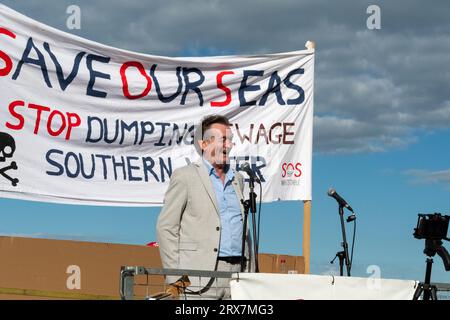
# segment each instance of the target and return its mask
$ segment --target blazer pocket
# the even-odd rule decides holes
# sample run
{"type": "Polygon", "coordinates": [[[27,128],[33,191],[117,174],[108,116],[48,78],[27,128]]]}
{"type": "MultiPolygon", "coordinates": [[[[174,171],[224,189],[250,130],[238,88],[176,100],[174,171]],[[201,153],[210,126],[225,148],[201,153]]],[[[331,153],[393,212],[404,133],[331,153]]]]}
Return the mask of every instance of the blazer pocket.
{"type": "Polygon", "coordinates": [[[180,242],[179,245],[179,250],[186,251],[196,251],[198,246],[196,242],[180,242]]]}

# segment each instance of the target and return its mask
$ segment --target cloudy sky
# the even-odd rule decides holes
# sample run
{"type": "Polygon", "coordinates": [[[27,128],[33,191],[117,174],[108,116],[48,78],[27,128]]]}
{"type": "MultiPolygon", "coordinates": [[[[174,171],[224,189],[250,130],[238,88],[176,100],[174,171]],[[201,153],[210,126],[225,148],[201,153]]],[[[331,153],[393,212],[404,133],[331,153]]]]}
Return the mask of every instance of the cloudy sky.
{"type": "MultiPolygon", "coordinates": [[[[366,276],[369,265],[379,265],[384,278],[423,279],[425,263],[423,243],[412,236],[418,213],[450,213],[450,89],[450,2],[434,0],[431,6],[422,1],[303,1],[299,0],[155,1],[56,1],[29,1],[1,1],[6,5],[34,19],[57,28],[107,45],[149,54],[175,56],[193,56],[268,53],[301,50],[308,39],[316,42],[313,197],[312,258],[312,273],[328,272],[330,267],[328,263],[339,248],[340,234],[336,203],[325,194],[331,185],[347,199],[359,214],[354,269],[359,276],[366,276]],[[81,30],[69,30],[66,25],[69,16],[66,12],[68,5],[77,5],[81,10],[81,30]],[[381,30],[371,30],[367,28],[368,5],[378,5],[381,10],[381,30]]],[[[15,216],[6,218],[0,229],[0,233],[44,237],[141,244],[154,240],[154,225],[159,209],[99,208],[74,207],[0,200],[5,205],[15,210],[15,216]]],[[[296,202],[265,204],[263,211],[261,248],[263,252],[300,253],[301,205],[296,202]]],[[[450,273],[445,273],[440,260],[433,269],[433,280],[450,282],[450,273]]]]}

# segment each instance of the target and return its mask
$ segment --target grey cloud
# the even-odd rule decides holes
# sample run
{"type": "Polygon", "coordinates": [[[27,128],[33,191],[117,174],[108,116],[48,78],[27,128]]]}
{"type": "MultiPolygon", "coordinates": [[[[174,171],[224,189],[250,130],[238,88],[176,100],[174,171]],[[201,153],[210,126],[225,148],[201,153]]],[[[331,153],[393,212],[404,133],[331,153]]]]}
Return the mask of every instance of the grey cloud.
{"type": "Polygon", "coordinates": [[[352,119],[343,119],[331,116],[314,117],[314,139],[316,144],[316,150],[325,153],[362,153],[383,152],[390,148],[402,148],[414,142],[416,138],[412,136],[409,136],[404,133],[407,129],[395,126],[391,126],[385,125],[381,127],[377,124],[373,124],[369,122],[359,121],[352,119]],[[316,143],[317,139],[320,143],[316,143]]]}
{"type": "Polygon", "coordinates": [[[316,152],[335,153],[378,152],[405,147],[419,139],[417,129],[426,130],[450,127],[449,67],[450,63],[450,7],[447,0],[433,1],[432,5],[419,0],[403,1],[300,1],[296,0],[278,1],[261,0],[243,1],[234,0],[222,1],[193,0],[189,1],[118,1],[53,1],[47,0],[18,2],[9,0],[5,4],[35,19],[65,31],[66,7],[72,4],[79,5],[82,10],[82,29],[73,33],[108,45],[150,54],[175,56],[267,53],[302,49],[307,39],[315,40],[317,45],[316,61],[314,146],[316,152]],[[366,7],[375,3],[381,7],[381,30],[371,31],[366,28],[366,7]]]}
{"type": "Polygon", "coordinates": [[[437,171],[433,171],[418,169],[410,169],[403,173],[412,178],[411,182],[419,184],[434,184],[438,183],[443,184],[450,184],[450,169],[443,170],[437,171]]]}

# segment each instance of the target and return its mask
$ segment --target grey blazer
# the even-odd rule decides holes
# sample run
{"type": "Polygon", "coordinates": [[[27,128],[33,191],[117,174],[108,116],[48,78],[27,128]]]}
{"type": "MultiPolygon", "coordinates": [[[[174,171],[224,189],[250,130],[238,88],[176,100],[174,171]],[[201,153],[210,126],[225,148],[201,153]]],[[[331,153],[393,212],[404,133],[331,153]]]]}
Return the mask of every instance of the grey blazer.
{"type": "MultiPolygon", "coordinates": [[[[172,174],[169,187],[165,195],[163,208],[158,218],[157,227],[157,235],[162,263],[164,268],[201,270],[215,271],[219,248],[221,224],[216,196],[206,167],[202,160],[175,170],[172,174]]],[[[241,206],[241,211],[244,218],[244,209],[241,202],[244,180],[240,173],[236,172],[232,183],[241,206]]],[[[247,227],[247,246],[245,253],[247,259],[246,272],[254,269],[251,259],[251,247],[249,233],[247,227]]],[[[198,284],[195,277],[191,277],[192,286],[205,286],[209,279],[198,284]]],[[[175,282],[181,277],[166,277],[169,283],[175,282]]]]}

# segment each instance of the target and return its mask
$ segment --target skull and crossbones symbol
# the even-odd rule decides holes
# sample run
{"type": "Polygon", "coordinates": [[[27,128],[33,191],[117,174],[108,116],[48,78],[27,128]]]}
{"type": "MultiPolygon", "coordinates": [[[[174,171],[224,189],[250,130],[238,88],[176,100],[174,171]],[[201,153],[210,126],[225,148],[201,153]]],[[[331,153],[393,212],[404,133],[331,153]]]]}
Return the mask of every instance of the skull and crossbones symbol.
{"type": "MultiPolygon", "coordinates": [[[[6,133],[0,132],[0,163],[6,162],[7,158],[12,158],[16,149],[14,138],[10,135],[6,133]]],[[[13,178],[5,172],[12,170],[17,170],[18,168],[16,162],[12,161],[10,165],[2,168],[0,168],[0,175],[9,180],[13,186],[17,186],[19,181],[17,178],[13,178]]]]}

